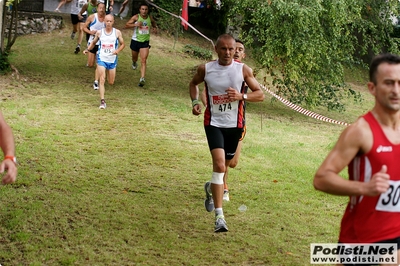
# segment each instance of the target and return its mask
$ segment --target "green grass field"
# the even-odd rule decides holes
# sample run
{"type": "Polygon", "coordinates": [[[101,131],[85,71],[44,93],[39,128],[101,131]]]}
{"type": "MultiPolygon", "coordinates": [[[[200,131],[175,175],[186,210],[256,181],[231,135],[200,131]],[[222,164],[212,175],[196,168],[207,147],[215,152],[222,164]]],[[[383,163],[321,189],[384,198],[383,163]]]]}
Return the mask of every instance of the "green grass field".
{"type": "MultiPolygon", "coordinates": [[[[315,171],[345,127],[316,120],[293,111],[268,95],[263,103],[249,103],[247,111],[247,132],[239,165],[230,172],[229,180],[231,200],[223,206],[230,232],[218,234],[213,233],[214,214],[205,212],[203,184],[210,179],[212,166],[202,123],[203,118],[192,116],[188,85],[196,66],[202,62],[183,53],[183,46],[189,43],[212,49],[210,44],[186,33],[177,40],[164,33],[152,37],[145,88],[138,87],[139,71],[132,71],[129,45],[132,30],[124,30],[123,35],[127,46],[120,56],[115,86],[106,85],[107,110],[99,110],[99,94],[91,88],[95,70],[85,67],[86,57],[82,54],[74,55],[75,42],[70,39],[69,19],[67,28],[49,33],[18,37],[10,61],[19,72],[0,77],[1,110],[15,134],[19,164],[19,174],[16,184],[0,187],[0,265],[310,265],[310,243],[331,243],[337,241],[340,220],[348,198],[327,195],[313,190],[312,181],[315,171]],[[237,209],[243,204],[247,206],[247,212],[241,212],[237,209]]],[[[373,105],[362,81],[352,85],[366,98],[361,105],[356,105],[349,101],[347,111],[343,113],[313,110],[333,119],[350,123],[373,105]]],[[[122,29],[123,21],[118,21],[116,26],[122,29]]]]}

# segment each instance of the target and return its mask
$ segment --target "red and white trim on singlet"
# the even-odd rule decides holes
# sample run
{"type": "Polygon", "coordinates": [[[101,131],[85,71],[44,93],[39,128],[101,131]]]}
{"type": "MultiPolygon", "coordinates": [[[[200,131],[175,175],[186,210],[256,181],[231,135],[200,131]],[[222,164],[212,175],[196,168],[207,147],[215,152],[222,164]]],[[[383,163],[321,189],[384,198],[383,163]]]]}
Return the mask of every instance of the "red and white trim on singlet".
{"type": "Polygon", "coordinates": [[[342,220],[339,241],[343,243],[372,243],[384,240],[394,239],[400,236],[400,166],[399,162],[400,154],[400,145],[393,144],[388,140],[381,127],[371,112],[363,116],[368,123],[372,132],[373,138],[373,144],[371,150],[364,154],[356,156],[351,162],[348,167],[349,179],[362,182],[369,182],[374,174],[380,171],[383,165],[387,166],[387,172],[390,176],[390,187],[387,192],[375,197],[365,196],[351,196],[342,220]]]}

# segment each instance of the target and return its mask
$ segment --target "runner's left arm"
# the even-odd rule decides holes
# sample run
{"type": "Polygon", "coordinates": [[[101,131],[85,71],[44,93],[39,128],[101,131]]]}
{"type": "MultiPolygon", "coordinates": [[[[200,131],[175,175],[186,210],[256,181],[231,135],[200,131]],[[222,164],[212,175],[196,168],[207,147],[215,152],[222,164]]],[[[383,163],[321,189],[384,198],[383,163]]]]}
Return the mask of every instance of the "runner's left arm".
{"type": "Polygon", "coordinates": [[[137,14],[133,16],[127,21],[127,22],[124,27],[124,29],[134,28],[137,27],[137,24],[134,23],[136,23],[138,19],[138,15],[137,14]]]}
{"type": "Polygon", "coordinates": [[[264,96],[265,96],[258,82],[254,77],[252,69],[245,64],[244,63],[243,69],[243,73],[244,79],[248,86],[252,92],[251,93],[247,95],[247,97],[246,101],[253,102],[259,102],[264,100],[264,96]]]}
{"type": "Polygon", "coordinates": [[[157,34],[155,33],[157,33],[157,29],[158,29],[157,25],[153,17],[151,15],[150,17],[152,28],[153,33],[157,34]]]}
{"type": "Polygon", "coordinates": [[[109,10],[112,11],[113,11],[114,0],[110,0],[109,3],[109,10]]]}
{"type": "Polygon", "coordinates": [[[125,44],[120,30],[117,30],[117,37],[119,42],[119,46],[117,50],[114,51],[114,54],[117,55],[118,55],[118,53],[122,51],[125,47],[125,44]]]}
{"type": "Polygon", "coordinates": [[[87,49],[82,52],[85,54],[94,48],[94,47],[98,41],[100,37],[101,33],[101,30],[98,30],[95,35],[94,39],[93,40],[90,44],[87,49]]]}
{"type": "Polygon", "coordinates": [[[203,65],[198,66],[197,70],[195,74],[189,84],[189,89],[190,97],[192,101],[192,114],[197,115],[201,114],[201,110],[200,101],[198,100],[199,94],[199,90],[198,85],[203,82],[204,82],[205,72],[205,64],[201,64],[203,65]]]}
{"type": "Polygon", "coordinates": [[[78,17],[81,21],[83,17],[83,14],[86,10],[87,12],[88,3],[87,3],[83,5],[79,13],[78,12],[78,17]]]}
{"type": "Polygon", "coordinates": [[[93,22],[95,15],[93,14],[89,16],[86,20],[84,27],[82,27],[83,31],[88,34],[92,35],[93,33],[90,31],[89,26],[90,28],[90,23],[93,22]]]}

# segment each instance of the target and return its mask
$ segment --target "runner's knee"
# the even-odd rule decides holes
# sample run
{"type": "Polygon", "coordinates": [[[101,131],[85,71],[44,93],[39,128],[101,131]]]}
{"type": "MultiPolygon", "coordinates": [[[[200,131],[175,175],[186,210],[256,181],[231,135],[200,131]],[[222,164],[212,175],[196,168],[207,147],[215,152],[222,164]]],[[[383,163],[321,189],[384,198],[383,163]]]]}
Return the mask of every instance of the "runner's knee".
{"type": "Polygon", "coordinates": [[[235,168],[237,166],[238,162],[238,161],[233,159],[233,161],[232,159],[229,165],[230,168],[235,168]]]}

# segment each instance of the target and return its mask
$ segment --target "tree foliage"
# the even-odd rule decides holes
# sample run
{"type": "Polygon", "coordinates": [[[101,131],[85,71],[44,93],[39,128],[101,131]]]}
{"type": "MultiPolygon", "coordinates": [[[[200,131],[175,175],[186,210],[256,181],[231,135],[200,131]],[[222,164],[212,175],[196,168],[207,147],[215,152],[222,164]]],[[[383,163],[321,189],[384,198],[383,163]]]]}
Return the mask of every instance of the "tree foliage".
{"type": "MultiPolygon", "coordinates": [[[[165,31],[170,32],[168,33],[173,33],[179,28],[180,22],[178,19],[162,11],[155,9],[152,8],[152,14],[155,18],[157,21],[158,26],[165,31]]],[[[182,7],[182,0],[155,0],[154,3],[167,11],[172,13],[176,15],[180,15],[180,11],[182,7]]]]}
{"type": "Polygon", "coordinates": [[[343,110],[344,106],[341,102],[346,95],[353,95],[357,101],[361,97],[344,83],[344,69],[345,65],[364,64],[360,59],[385,51],[397,53],[398,49],[395,39],[390,37],[393,30],[391,16],[397,12],[398,0],[295,0],[243,0],[229,3],[232,7],[231,12],[232,22],[241,26],[241,36],[248,48],[250,46],[258,62],[269,71],[273,79],[272,83],[278,90],[278,94],[283,95],[296,104],[304,104],[310,107],[325,106],[329,109],[343,110]]]}

